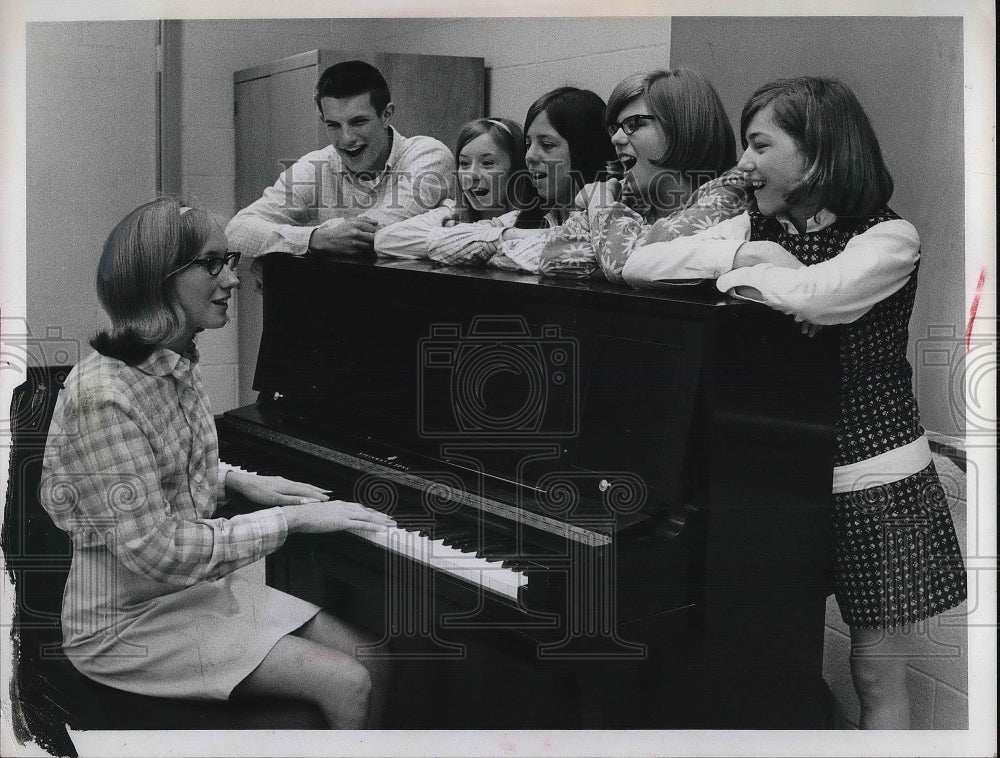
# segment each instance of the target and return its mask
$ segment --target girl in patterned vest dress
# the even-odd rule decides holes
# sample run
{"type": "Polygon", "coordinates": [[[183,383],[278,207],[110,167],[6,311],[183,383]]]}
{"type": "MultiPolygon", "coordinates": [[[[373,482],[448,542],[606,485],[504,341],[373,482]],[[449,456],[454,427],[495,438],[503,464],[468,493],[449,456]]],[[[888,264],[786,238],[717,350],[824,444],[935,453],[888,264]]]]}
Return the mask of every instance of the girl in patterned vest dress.
{"type": "Polygon", "coordinates": [[[838,81],[814,76],[776,81],[757,90],[742,112],[741,129],[745,151],[738,166],[748,172],[754,193],[748,212],[688,238],[645,246],[635,251],[622,272],[631,285],[647,287],[675,279],[714,278],[720,291],[764,303],[796,318],[807,335],[824,326],[839,325],[840,395],[834,476],[834,562],[836,594],[841,613],[851,630],[851,671],[861,704],[861,728],[909,728],[909,702],[906,690],[907,658],[928,630],[924,620],[958,606],[966,597],[966,575],[956,533],[919,419],[906,352],[909,321],[917,284],[919,240],[915,229],[886,206],[894,186],[867,116],[851,90],[838,81]]]}

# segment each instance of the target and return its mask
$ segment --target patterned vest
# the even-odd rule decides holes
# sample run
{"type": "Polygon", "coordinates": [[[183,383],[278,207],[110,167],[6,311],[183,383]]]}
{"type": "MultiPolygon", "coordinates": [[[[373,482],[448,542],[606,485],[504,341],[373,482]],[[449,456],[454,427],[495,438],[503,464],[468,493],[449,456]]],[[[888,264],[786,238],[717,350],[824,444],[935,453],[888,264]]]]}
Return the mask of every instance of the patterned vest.
{"type": "MultiPolygon", "coordinates": [[[[906,356],[909,322],[917,285],[917,266],[907,282],[899,291],[876,305],[855,322],[838,326],[841,375],[840,403],[837,424],[836,466],[854,463],[897,448],[918,439],[923,433],[912,388],[912,370],[906,356]]],[[[839,254],[853,237],[882,222],[900,218],[891,209],[884,207],[871,217],[840,219],[826,229],[799,235],[787,233],[777,220],[763,216],[756,210],[750,211],[751,239],[777,242],[807,266],[828,260],[839,254]]]]}

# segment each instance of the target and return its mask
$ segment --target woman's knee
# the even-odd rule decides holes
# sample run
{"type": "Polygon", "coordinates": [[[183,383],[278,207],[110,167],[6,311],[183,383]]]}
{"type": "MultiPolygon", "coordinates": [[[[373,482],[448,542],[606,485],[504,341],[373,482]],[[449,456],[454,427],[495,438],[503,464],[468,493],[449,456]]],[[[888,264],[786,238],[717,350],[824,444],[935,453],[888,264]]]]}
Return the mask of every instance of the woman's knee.
{"type": "Polygon", "coordinates": [[[354,697],[359,700],[367,700],[370,696],[373,685],[371,673],[362,663],[356,660],[352,660],[343,664],[339,678],[342,687],[354,697]]]}
{"type": "Polygon", "coordinates": [[[908,658],[905,648],[893,634],[884,630],[852,630],[851,663],[852,678],[859,695],[897,692],[900,687],[905,687],[908,658]]]}
{"type": "Polygon", "coordinates": [[[391,662],[385,648],[380,645],[380,640],[366,631],[342,621],[322,610],[296,633],[301,637],[334,650],[338,650],[352,656],[362,664],[377,681],[384,681],[391,673],[391,662]]]}

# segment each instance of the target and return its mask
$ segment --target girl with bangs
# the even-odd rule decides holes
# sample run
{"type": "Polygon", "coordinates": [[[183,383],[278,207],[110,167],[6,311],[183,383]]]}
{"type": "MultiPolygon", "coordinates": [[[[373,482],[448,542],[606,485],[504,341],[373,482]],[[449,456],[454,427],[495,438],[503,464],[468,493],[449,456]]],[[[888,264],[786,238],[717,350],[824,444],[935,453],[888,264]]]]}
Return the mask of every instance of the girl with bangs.
{"type": "Polygon", "coordinates": [[[459,133],[455,150],[458,189],[454,200],[447,200],[438,208],[388,226],[375,233],[375,251],[382,256],[404,258],[425,258],[447,264],[485,261],[494,254],[505,230],[517,227],[521,209],[537,203],[537,197],[526,173],[524,138],[519,125],[507,119],[483,118],[467,123],[459,133]]]}
{"type": "Polygon", "coordinates": [[[886,206],[894,187],[870,120],[853,92],[841,82],[819,76],[774,81],[755,92],[742,111],[741,130],[745,151],[738,166],[748,174],[754,197],[746,213],[693,236],[638,248],[625,264],[624,279],[635,286],[652,287],[683,278],[716,279],[719,291],[758,302],[795,317],[807,335],[822,327],[838,329],[841,372],[833,479],[834,575],[837,603],[851,634],[851,672],[861,706],[861,728],[908,729],[907,661],[922,644],[926,650],[930,626],[924,620],[958,606],[968,595],[961,549],[919,417],[907,355],[908,325],[916,293],[920,248],[917,230],[886,206]]]}
{"type": "Polygon", "coordinates": [[[601,275],[612,281],[620,281],[623,265],[636,246],[692,234],[742,212],[746,204],[745,174],[732,169],[736,161],[734,136],[721,102],[712,85],[701,74],[684,69],[632,75],[619,83],[611,94],[606,111],[606,126],[625,177],[590,186],[576,198],[584,210],[574,214],[548,241],[541,255],[540,272],[546,275],[579,278],[601,275]]]}
{"type": "Polygon", "coordinates": [[[404,258],[425,258],[448,264],[481,263],[498,268],[535,273],[548,231],[562,223],[573,209],[573,198],[584,185],[602,177],[607,160],[614,154],[603,126],[604,103],[594,92],[563,86],[547,93],[530,105],[525,121],[525,132],[507,119],[480,119],[465,126],[455,146],[461,192],[456,201],[447,201],[442,207],[392,225],[376,233],[375,248],[379,255],[404,258]]]}

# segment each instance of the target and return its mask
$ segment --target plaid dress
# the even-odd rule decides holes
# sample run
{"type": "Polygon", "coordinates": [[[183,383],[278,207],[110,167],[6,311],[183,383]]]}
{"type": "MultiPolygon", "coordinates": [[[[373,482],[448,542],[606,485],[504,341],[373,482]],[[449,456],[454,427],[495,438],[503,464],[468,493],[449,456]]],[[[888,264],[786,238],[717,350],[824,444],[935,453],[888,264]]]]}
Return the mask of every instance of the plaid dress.
{"type": "Polygon", "coordinates": [[[261,559],[282,545],[287,535],[287,523],[280,507],[224,519],[212,517],[220,494],[217,433],[193,353],[181,355],[161,347],[136,366],[94,352],[74,367],[58,400],[49,432],[40,491],[41,502],[56,524],[70,534],[74,553],[62,605],[63,648],[75,667],[91,679],[129,692],[170,697],[224,699],[263,659],[280,638],[315,616],[318,607],[264,585],[261,559]]]}

